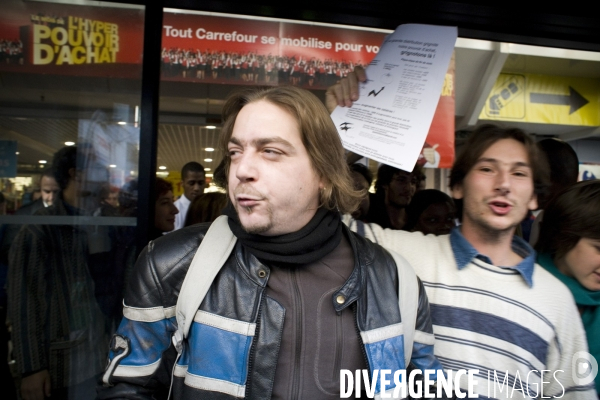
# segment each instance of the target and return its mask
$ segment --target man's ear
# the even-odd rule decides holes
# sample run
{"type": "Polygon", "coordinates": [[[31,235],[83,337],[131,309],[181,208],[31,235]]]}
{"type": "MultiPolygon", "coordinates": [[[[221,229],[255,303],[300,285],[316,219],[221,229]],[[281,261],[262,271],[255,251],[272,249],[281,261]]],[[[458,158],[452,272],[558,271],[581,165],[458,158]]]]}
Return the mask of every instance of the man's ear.
{"type": "Polygon", "coordinates": [[[537,195],[534,193],[528,204],[528,209],[532,211],[537,210],[538,208],[538,204],[537,195]]]}
{"type": "Polygon", "coordinates": [[[463,199],[464,196],[462,184],[455,184],[451,189],[452,198],[455,199],[463,199]]]}

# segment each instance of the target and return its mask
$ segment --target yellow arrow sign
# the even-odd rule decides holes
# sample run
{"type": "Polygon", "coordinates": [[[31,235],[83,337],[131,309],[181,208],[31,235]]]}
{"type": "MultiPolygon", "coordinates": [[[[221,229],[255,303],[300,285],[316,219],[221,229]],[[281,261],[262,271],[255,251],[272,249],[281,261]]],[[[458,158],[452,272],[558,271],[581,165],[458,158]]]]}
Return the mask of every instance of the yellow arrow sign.
{"type": "Polygon", "coordinates": [[[502,73],[498,78],[492,90],[480,115],[480,119],[512,121],[566,125],[593,126],[600,126],[600,80],[583,78],[549,76],[530,74],[508,74],[502,73]]]}

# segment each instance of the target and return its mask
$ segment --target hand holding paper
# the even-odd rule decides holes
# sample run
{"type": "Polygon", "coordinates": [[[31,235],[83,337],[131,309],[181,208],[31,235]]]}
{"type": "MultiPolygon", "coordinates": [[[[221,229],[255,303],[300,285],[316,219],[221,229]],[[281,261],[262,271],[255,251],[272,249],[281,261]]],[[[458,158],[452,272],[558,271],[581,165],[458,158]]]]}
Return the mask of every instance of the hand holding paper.
{"type": "Polygon", "coordinates": [[[344,147],[348,150],[407,171],[412,171],[422,148],[437,105],[458,32],[455,27],[446,27],[408,24],[398,27],[394,33],[386,37],[380,51],[370,64],[366,71],[366,76],[362,76],[362,70],[357,69],[354,74],[345,81],[329,89],[327,95],[327,107],[339,106],[332,112],[332,119],[338,128],[344,147]],[[347,108],[339,107],[340,105],[353,107],[347,108]]]}

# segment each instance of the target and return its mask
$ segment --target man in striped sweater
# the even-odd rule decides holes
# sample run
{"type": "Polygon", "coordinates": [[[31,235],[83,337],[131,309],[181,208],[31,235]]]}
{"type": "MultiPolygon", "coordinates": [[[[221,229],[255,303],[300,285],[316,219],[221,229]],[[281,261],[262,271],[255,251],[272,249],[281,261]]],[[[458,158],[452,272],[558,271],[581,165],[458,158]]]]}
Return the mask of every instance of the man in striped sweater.
{"type": "MultiPolygon", "coordinates": [[[[587,350],[584,332],[575,304],[567,288],[535,263],[535,253],[527,243],[514,235],[515,228],[530,210],[537,208],[537,196],[544,187],[544,164],[532,139],[521,130],[500,128],[489,125],[480,128],[473,133],[453,166],[450,181],[453,197],[463,203],[462,224],[448,235],[438,236],[391,230],[346,219],[351,228],[383,246],[400,253],[408,260],[424,283],[430,302],[434,332],[436,338],[435,353],[446,370],[477,369],[477,391],[480,398],[514,399],[531,398],[598,399],[595,390],[578,378],[575,366],[578,352],[587,350]]],[[[359,79],[355,75],[328,90],[328,106],[331,110],[336,105],[349,106],[357,97],[356,81],[364,79],[364,71],[358,71],[359,79]]],[[[466,378],[462,384],[466,388],[466,378]]]]}

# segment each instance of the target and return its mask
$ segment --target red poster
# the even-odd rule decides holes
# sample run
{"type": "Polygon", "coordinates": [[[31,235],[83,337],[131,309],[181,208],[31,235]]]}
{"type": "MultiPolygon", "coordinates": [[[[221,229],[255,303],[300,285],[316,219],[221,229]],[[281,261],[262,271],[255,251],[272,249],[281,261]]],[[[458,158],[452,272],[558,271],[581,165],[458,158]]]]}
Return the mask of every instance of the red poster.
{"type": "Polygon", "coordinates": [[[455,145],[454,141],[455,137],[455,87],[454,83],[455,75],[455,60],[453,55],[445,78],[444,85],[423,150],[417,162],[429,167],[446,168],[451,168],[454,161],[455,153],[455,145]]]}
{"type": "Polygon", "coordinates": [[[143,46],[143,22],[144,14],[142,9],[130,9],[93,6],[82,6],[33,2],[12,2],[3,6],[3,14],[0,21],[0,69],[4,71],[68,75],[99,76],[110,76],[130,78],[140,78],[143,46]]]}
{"type": "Polygon", "coordinates": [[[356,65],[367,65],[377,52],[385,34],[361,30],[294,23],[174,13],[166,13],[164,17],[162,63],[164,80],[196,80],[221,83],[273,85],[290,84],[313,88],[326,88],[353,70],[356,65]]]}

